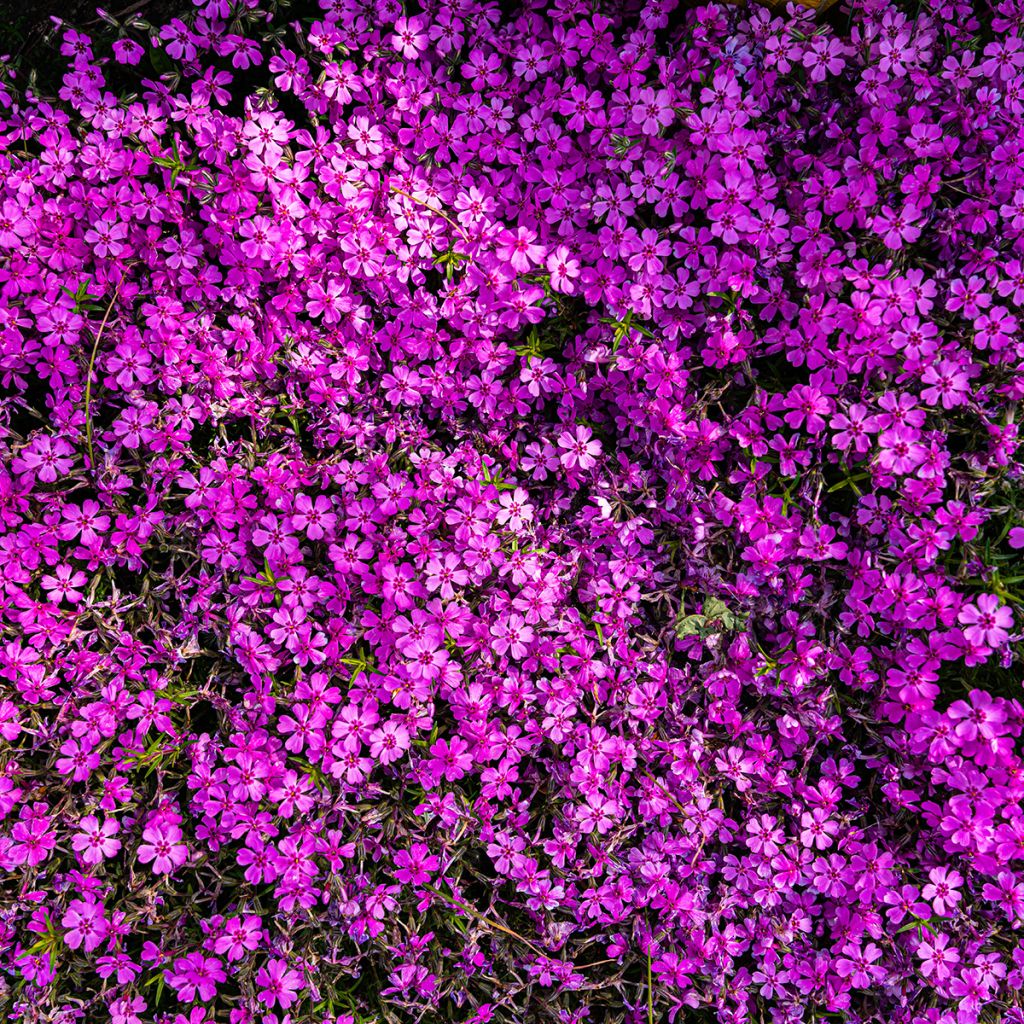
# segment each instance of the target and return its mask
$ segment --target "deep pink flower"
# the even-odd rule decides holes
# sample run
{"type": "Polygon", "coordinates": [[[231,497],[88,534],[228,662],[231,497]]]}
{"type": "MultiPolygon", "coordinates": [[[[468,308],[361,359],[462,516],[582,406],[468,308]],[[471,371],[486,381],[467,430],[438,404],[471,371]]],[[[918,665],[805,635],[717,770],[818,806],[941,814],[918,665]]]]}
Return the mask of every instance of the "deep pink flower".
{"type": "Polygon", "coordinates": [[[973,642],[991,647],[997,647],[1006,641],[1010,635],[1008,631],[1013,625],[1013,615],[1009,608],[1001,604],[995,595],[981,594],[975,602],[964,605],[958,616],[958,621],[965,626],[964,632],[968,639],[973,642]]]}
{"type": "Polygon", "coordinates": [[[64,929],[64,942],[72,949],[83,948],[85,952],[92,952],[103,942],[109,931],[109,923],[104,914],[104,906],[91,898],[87,900],[73,899],[61,919],[61,924],[64,929]]]}
{"type": "Polygon", "coordinates": [[[408,851],[400,850],[395,853],[393,859],[397,869],[393,872],[397,879],[404,884],[421,885],[429,881],[433,874],[440,867],[440,859],[430,853],[429,847],[421,843],[415,843],[408,851]]]}
{"type": "Polygon", "coordinates": [[[286,1010],[298,1000],[297,993],[303,989],[302,977],[297,970],[290,969],[285,960],[273,959],[256,972],[256,984],[260,987],[259,998],[272,1011],[277,1005],[286,1010]]]}
{"type": "Polygon", "coordinates": [[[577,467],[583,470],[589,469],[595,465],[602,452],[601,442],[593,438],[591,429],[585,426],[577,425],[572,433],[567,430],[562,432],[558,439],[558,446],[563,449],[560,459],[562,465],[571,470],[577,467]]]}
{"type": "Polygon", "coordinates": [[[188,858],[188,847],[184,844],[181,829],[175,824],[161,823],[145,828],[142,834],[144,842],[138,849],[137,854],[139,861],[144,864],[152,863],[152,870],[157,874],[168,874],[184,864],[188,858]]]}
{"type": "Polygon", "coordinates": [[[960,955],[956,948],[949,946],[949,936],[941,933],[933,937],[929,936],[917,946],[917,954],[922,960],[921,970],[925,977],[933,977],[938,981],[942,981],[950,976],[952,970],[960,960],[960,955]]]}
{"type": "Polygon", "coordinates": [[[100,864],[104,859],[113,857],[121,847],[121,842],[113,837],[120,830],[117,820],[109,818],[101,822],[95,815],[89,815],[82,818],[79,824],[81,831],[75,834],[72,839],[73,848],[81,853],[83,862],[87,865],[100,864]]]}

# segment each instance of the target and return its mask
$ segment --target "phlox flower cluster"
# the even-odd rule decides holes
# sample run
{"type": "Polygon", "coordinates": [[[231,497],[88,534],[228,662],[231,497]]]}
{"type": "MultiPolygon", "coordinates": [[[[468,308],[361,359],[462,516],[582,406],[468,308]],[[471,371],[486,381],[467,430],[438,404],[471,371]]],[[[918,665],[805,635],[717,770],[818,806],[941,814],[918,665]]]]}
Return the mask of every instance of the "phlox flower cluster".
{"type": "Polygon", "coordinates": [[[845,1],[828,13],[725,4],[343,0],[279,7],[254,0],[202,0],[163,26],[115,13],[94,32],[59,27],[60,72],[52,89],[7,66],[0,88],[0,1006],[11,1020],[127,1024],[674,1021],[935,1024],[1024,1021],[1024,705],[1021,701],[1024,491],[1019,455],[1024,366],[1024,3],[845,1]]]}

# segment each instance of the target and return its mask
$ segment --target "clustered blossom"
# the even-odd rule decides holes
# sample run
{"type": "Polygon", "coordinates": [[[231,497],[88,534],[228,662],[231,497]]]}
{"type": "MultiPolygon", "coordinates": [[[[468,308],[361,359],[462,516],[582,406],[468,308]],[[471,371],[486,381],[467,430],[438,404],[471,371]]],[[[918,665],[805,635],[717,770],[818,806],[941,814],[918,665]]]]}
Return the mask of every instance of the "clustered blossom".
{"type": "Polygon", "coordinates": [[[634,3],[322,0],[312,16],[252,0],[201,0],[162,27],[116,13],[93,36],[63,25],[57,44],[66,66],[53,95],[7,67],[0,91],[0,1003],[12,1020],[125,1024],[672,1021],[963,1024],[1024,1021],[1024,707],[1021,700],[1024,490],[1018,450],[1024,375],[1024,3],[846,1],[829,12],[654,0],[634,3]]]}

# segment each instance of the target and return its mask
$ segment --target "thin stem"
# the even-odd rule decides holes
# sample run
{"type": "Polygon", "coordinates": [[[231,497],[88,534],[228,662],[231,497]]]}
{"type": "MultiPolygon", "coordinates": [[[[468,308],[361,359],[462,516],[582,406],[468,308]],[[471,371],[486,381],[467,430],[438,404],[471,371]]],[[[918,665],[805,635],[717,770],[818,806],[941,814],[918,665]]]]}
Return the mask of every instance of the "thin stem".
{"type": "Polygon", "coordinates": [[[85,393],[85,405],[86,435],[89,460],[89,469],[93,471],[95,464],[91,411],[92,397],[92,378],[100,340],[120,291],[123,278],[118,283],[105,312],[95,338],[87,370],[85,393]]]}
{"type": "Polygon", "coordinates": [[[468,904],[451,895],[444,893],[432,886],[424,884],[421,888],[445,900],[454,904],[474,918],[489,927],[502,932],[515,938],[527,945],[531,950],[539,956],[547,955],[525,937],[500,923],[487,917],[468,904]]]}
{"type": "Polygon", "coordinates": [[[460,225],[453,219],[443,211],[432,206],[425,201],[389,183],[389,187],[390,191],[407,198],[423,207],[433,213],[441,217],[459,233],[469,245],[469,241],[460,225]]]}
{"type": "Polygon", "coordinates": [[[653,988],[652,965],[652,959],[649,950],[647,956],[647,992],[648,1014],[648,1024],[654,1024],[653,988]]]}

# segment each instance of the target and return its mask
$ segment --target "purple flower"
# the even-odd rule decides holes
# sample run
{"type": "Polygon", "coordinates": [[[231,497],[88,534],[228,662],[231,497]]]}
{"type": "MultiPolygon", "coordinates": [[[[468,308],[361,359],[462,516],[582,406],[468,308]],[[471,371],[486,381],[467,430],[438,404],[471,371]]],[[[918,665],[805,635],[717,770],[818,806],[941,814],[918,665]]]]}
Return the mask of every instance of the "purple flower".
{"type": "Polygon", "coordinates": [[[399,850],[394,855],[394,862],[397,869],[394,873],[396,879],[404,884],[419,886],[427,883],[440,866],[439,858],[431,854],[428,847],[421,843],[416,843],[408,850],[399,850]]]}
{"type": "Polygon", "coordinates": [[[159,823],[148,827],[142,833],[143,843],[137,850],[138,860],[144,864],[152,863],[152,870],[158,874],[169,874],[184,864],[188,858],[188,848],[182,840],[182,832],[177,825],[169,823],[159,823]]]}
{"type": "Polygon", "coordinates": [[[997,647],[1009,637],[1008,631],[1013,625],[1013,615],[1009,608],[1001,604],[996,596],[989,594],[981,594],[974,603],[965,604],[959,613],[958,621],[965,626],[964,634],[972,642],[991,647],[997,647]]]}
{"type": "Polygon", "coordinates": [[[109,931],[109,922],[105,916],[102,904],[90,898],[86,900],[73,899],[61,919],[61,924],[64,929],[64,942],[73,950],[81,947],[87,952],[97,949],[107,936],[109,931]]]}
{"type": "Polygon", "coordinates": [[[298,1000],[298,993],[303,987],[302,977],[297,970],[290,969],[285,960],[273,959],[256,973],[256,983],[260,990],[258,994],[259,999],[272,1011],[277,1005],[286,1010],[298,1000]]]}
{"type": "Polygon", "coordinates": [[[81,854],[83,863],[90,866],[101,863],[105,859],[115,856],[121,847],[121,842],[114,838],[119,829],[118,821],[109,818],[102,822],[96,816],[88,815],[79,820],[80,831],[72,837],[72,847],[81,854]]]}

